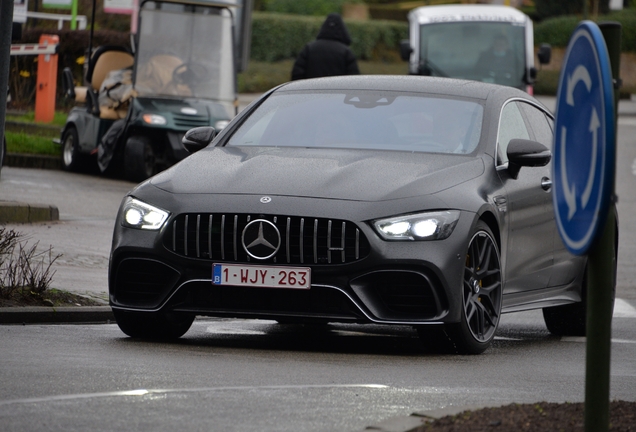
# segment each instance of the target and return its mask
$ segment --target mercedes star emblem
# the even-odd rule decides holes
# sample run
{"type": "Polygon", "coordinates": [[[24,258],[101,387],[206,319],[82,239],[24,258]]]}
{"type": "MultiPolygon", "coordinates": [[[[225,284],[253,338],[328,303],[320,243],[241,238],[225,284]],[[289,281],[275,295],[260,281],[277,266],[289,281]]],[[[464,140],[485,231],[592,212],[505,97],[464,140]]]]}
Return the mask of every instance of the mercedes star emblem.
{"type": "Polygon", "coordinates": [[[260,200],[261,203],[270,203],[272,201],[271,197],[267,196],[263,196],[260,200]]]}
{"type": "Polygon", "coordinates": [[[243,247],[249,256],[256,259],[263,260],[273,257],[279,249],[281,244],[281,237],[278,228],[270,221],[263,219],[257,219],[248,223],[244,229],[242,235],[242,241],[243,247]]]}

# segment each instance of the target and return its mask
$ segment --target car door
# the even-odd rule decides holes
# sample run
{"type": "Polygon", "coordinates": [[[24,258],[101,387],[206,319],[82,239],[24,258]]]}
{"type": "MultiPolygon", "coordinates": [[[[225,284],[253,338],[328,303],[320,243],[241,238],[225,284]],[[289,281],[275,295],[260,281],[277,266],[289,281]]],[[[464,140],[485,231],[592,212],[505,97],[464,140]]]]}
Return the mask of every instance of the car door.
{"type": "MultiPolygon", "coordinates": [[[[559,286],[572,282],[580,269],[580,262],[568,251],[560,237],[555,218],[552,223],[553,239],[553,265],[548,286],[559,286]]],[[[521,104],[524,113],[528,119],[536,141],[540,142],[553,151],[553,143],[554,123],[552,117],[536,106],[525,103],[521,104]]],[[[552,201],[552,191],[550,191],[550,198],[552,201]]],[[[551,207],[551,212],[554,212],[553,207],[551,207]]]]}
{"type": "Polygon", "coordinates": [[[517,138],[537,141],[537,137],[530,125],[534,120],[534,116],[528,116],[526,112],[526,103],[516,100],[508,102],[502,109],[498,134],[498,170],[507,194],[507,251],[504,270],[505,281],[504,292],[510,294],[544,288],[549,284],[553,261],[554,233],[554,217],[552,209],[551,186],[551,163],[544,167],[525,167],[521,169],[516,179],[512,178],[506,168],[508,163],[506,151],[509,140],[517,138]]]}

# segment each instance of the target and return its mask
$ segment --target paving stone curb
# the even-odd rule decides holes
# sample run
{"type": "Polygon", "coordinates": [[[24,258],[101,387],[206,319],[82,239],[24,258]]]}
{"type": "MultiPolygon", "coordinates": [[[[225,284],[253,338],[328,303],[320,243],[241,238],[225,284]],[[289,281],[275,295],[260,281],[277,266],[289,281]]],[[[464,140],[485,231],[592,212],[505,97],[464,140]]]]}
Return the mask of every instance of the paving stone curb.
{"type": "Polygon", "coordinates": [[[59,211],[57,207],[53,205],[38,205],[9,201],[0,201],[0,224],[15,223],[29,223],[51,221],[55,221],[59,220],[59,211]]]}
{"type": "Polygon", "coordinates": [[[0,307],[0,324],[27,324],[44,323],[48,324],[53,323],[99,323],[114,322],[114,315],[110,306],[78,306],[72,307],[68,306],[66,307],[0,307]]]}

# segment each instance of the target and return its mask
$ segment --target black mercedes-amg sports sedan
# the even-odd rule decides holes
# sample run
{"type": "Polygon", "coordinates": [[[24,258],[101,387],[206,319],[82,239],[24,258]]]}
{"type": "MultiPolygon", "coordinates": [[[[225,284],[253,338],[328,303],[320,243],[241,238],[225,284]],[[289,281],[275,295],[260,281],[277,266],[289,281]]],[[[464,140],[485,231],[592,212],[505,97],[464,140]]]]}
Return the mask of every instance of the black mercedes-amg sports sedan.
{"type": "Polygon", "coordinates": [[[246,108],[218,135],[212,128],[193,128],[182,141],[192,154],[182,162],[136,186],[122,202],[115,225],[109,271],[110,303],[120,329],[129,336],[156,339],[178,338],[187,332],[196,316],[257,318],[289,323],[368,323],[414,326],[426,345],[450,348],[459,353],[481,353],[492,343],[502,313],[542,308],[548,329],[555,334],[585,334],[585,258],[569,254],[558,235],[552,203],[551,150],[553,139],[553,115],[533,97],[514,88],[455,79],[408,76],[354,76],[297,81],[274,88],[246,108]]]}

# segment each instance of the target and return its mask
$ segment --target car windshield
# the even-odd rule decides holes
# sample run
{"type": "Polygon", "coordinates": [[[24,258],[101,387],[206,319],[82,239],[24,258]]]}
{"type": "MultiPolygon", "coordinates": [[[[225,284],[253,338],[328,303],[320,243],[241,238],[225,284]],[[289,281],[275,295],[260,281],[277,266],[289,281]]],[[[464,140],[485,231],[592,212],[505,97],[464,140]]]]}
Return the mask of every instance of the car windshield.
{"type": "Polygon", "coordinates": [[[367,149],[466,154],[476,149],[480,137],[483,114],[483,107],[474,101],[389,92],[363,91],[356,90],[344,92],[279,92],[268,98],[245,121],[225,145],[238,146],[295,147],[342,148],[367,149]]]}
{"type": "Polygon", "coordinates": [[[232,15],[226,8],[184,5],[171,3],[145,2],[140,12],[142,18],[138,34],[138,49],[136,55],[135,89],[140,96],[149,97],[159,96],[204,98],[219,101],[233,101],[235,85],[234,80],[234,64],[232,44],[232,15]]]}
{"type": "Polygon", "coordinates": [[[420,26],[420,68],[422,74],[429,75],[468,79],[524,88],[525,52],[524,26],[516,23],[498,22],[459,22],[455,23],[427,24],[420,26]]]}

